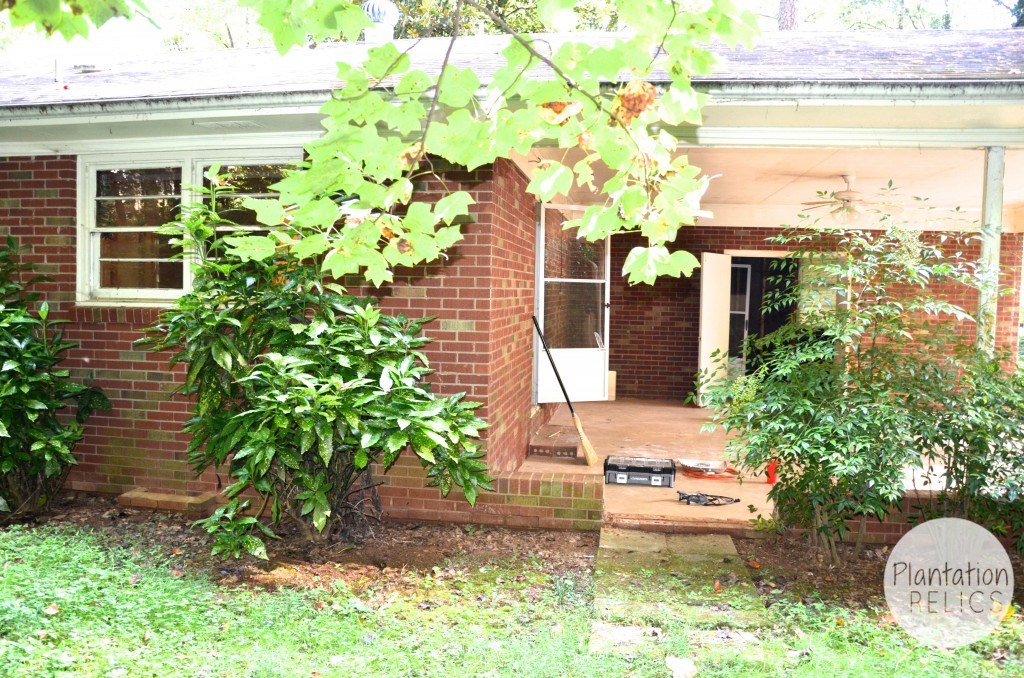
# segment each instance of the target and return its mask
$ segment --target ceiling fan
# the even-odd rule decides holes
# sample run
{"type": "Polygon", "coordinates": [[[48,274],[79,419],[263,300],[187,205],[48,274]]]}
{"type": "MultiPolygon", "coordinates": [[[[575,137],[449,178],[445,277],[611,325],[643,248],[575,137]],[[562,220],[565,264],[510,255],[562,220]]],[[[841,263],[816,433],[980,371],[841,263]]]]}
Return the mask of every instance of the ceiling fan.
{"type": "Polygon", "coordinates": [[[828,197],[828,199],[801,203],[813,209],[819,207],[830,205],[834,207],[830,212],[831,216],[837,221],[843,223],[851,223],[860,221],[863,216],[862,206],[867,204],[862,193],[852,188],[857,176],[848,174],[840,176],[846,185],[845,189],[831,193],[819,192],[819,197],[828,197]]]}

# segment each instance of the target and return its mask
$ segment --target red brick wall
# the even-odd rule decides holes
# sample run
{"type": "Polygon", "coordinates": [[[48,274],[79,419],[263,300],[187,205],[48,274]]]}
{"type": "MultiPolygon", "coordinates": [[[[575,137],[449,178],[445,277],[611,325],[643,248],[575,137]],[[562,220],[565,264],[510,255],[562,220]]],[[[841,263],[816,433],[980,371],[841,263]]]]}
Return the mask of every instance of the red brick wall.
{"type": "Polygon", "coordinates": [[[417,460],[410,455],[400,458],[384,478],[380,491],[386,517],[394,519],[409,520],[428,520],[535,528],[597,530],[603,525],[603,476],[591,474],[502,471],[494,473],[494,492],[481,493],[474,507],[470,507],[459,490],[454,488],[448,497],[442,497],[437,489],[424,486],[423,472],[417,460]]]}
{"type": "Polygon", "coordinates": [[[54,317],[70,321],[64,327],[66,339],[80,345],[69,353],[65,365],[79,381],[91,374],[110,399],[114,409],[94,415],[76,452],[79,462],[68,481],[71,488],[94,491],[121,492],[136,486],[184,492],[212,489],[215,483],[210,477],[195,482],[184,453],[187,438],[179,433],[189,407],[181,398],[171,402],[168,398],[177,377],[167,369],[167,355],[154,355],[132,344],[157,315],[154,309],[84,308],[74,306],[76,271],[76,160],[71,156],[0,159],[0,234],[11,234],[27,249],[24,259],[38,264],[38,271],[53,280],[37,287],[50,304],[54,317]]]}
{"type": "MultiPolygon", "coordinates": [[[[698,365],[700,268],[689,278],[659,280],[655,285],[628,286],[620,273],[625,257],[632,248],[641,244],[640,236],[620,236],[612,239],[612,261],[610,369],[617,371],[617,397],[681,399],[692,391],[698,365]]],[[[692,252],[699,258],[701,251],[721,253],[727,250],[780,250],[778,245],[765,242],[765,238],[778,233],[777,229],[734,229],[726,227],[689,227],[680,230],[676,247],[692,252]]],[[[1003,270],[1000,283],[1006,288],[1018,290],[1021,283],[1021,261],[1024,238],[1021,234],[1005,234],[1002,240],[1001,253],[1003,270]]],[[[1016,351],[1019,313],[1019,295],[1013,294],[1000,297],[997,339],[1000,345],[1016,351]]],[[[972,311],[976,309],[977,294],[964,294],[961,288],[950,285],[940,294],[972,311]]],[[[975,239],[963,250],[966,257],[977,261],[980,254],[980,243],[975,239]]],[[[973,326],[966,326],[964,338],[974,339],[973,326]]]]}
{"type": "MultiPolygon", "coordinates": [[[[81,463],[71,474],[70,488],[120,493],[136,486],[185,493],[216,489],[215,477],[193,480],[183,451],[188,440],[179,432],[189,410],[186,400],[169,398],[184,369],[167,370],[167,355],[152,354],[133,345],[159,313],[155,308],[78,308],[74,303],[76,271],[76,158],[65,157],[0,159],[0,229],[31,248],[26,257],[54,280],[40,287],[59,318],[67,319],[66,338],[81,345],[70,354],[68,364],[77,379],[91,373],[112,400],[113,411],[95,415],[77,452],[81,463]]],[[[369,292],[381,297],[386,309],[414,316],[438,315],[426,330],[435,340],[426,351],[436,372],[432,379],[439,393],[467,392],[467,397],[485,403],[479,412],[492,424],[487,434],[488,461],[495,470],[514,470],[524,458],[528,441],[532,378],[535,221],[534,202],[523,192],[527,181],[513,163],[501,161],[491,168],[445,174],[446,185],[425,181],[418,197],[429,199],[431,192],[464,188],[474,194],[473,223],[464,227],[465,237],[443,262],[401,272],[393,285],[369,292]]]]}
{"type": "Polygon", "coordinates": [[[532,321],[535,285],[535,209],[533,199],[525,194],[526,179],[513,163],[501,159],[492,167],[479,168],[471,172],[451,171],[444,173],[444,184],[436,179],[420,182],[414,199],[428,201],[449,191],[468,190],[476,202],[470,209],[474,222],[461,227],[465,238],[449,251],[445,261],[396,273],[394,282],[376,289],[349,284],[351,292],[377,297],[385,309],[415,317],[435,315],[439,318],[425,327],[425,333],[434,340],[425,350],[436,373],[432,378],[437,393],[466,392],[468,398],[485,404],[477,412],[491,424],[485,433],[488,463],[494,470],[513,470],[525,459],[532,394],[532,321]]]}

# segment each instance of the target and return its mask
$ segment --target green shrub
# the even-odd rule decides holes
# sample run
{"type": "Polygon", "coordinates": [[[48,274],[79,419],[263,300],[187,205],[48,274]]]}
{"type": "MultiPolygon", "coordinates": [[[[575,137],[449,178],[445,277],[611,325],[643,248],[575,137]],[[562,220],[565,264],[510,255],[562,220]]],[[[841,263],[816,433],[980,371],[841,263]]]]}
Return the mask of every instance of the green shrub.
{"type": "Polygon", "coordinates": [[[23,284],[22,276],[33,267],[20,262],[16,241],[9,237],[5,247],[0,247],[0,291],[3,301],[0,305],[0,510],[6,519],[43,509],[60,489],[72,465],[76,463],[72,451],[85,433],[82,426],[95,410],[109,408],[109,402],[98,388],[71,382],[67,370],[58,368],[67,351],[77,345],[64,341],[58,326],[65,321],[50,319],[48,305],[44,302],[32,311],[37,295],[25,291],[26,286],[43,279],[36,277],[23,284]],[[73,422],[59,414],[72,402],[76,409],[73,422]]]}
{"type": "Polygon", "coordinates": [[[165,228],[195,261],[193,290],[165,312],[146,340],[155,350],[172,349],[172,362],[189,365],[181,392],[193,397],[193,415],[184,428],[192,437],[187,453],[197,474],[209,468],[227,472],[232,481],[223,491],[230,502],[201,524],[216,537],[215,551],[237,555],[244,550],[265,558],[262,536],[273,536],[272,526],[288,519],[310,540],[349,536],[366,516],[379,517],[380,508],[371,471],[373,463],[387,469],[409,447],[428,470],[431,481],[446,495],[457,485],[472,504],[481,489],[492,489],[476,441],[485,423],[473,414],[478,404],[463,401],[462,396],[436,397],[424,379],[430,372],[421,349],[428,341],[419,334],[424,321],[386,315],[367,300],[356,299],[323,278],[316,263],[303,259],[300,245],[283,236],[273,259],[244,261],[227,254],[224,242],[240,239],[210,206],[219,192],[230,191],[226,177],[214,177],[207,202],[186,207],[182,220],[165,228]]]}
{"type": "Polygon", "coordinates": [[[783,526],[808,528],[812,543],[823,548],[827,558],[839,561],[835,541],[844,538],[849,520],[860,520],[860,539],[869,518],[882,519],[905,498],[907,469],[940,466],[946,470],[944,486],[936,488],[944,494],[942,513],[967,516],[1011,532],[1024,527],[1020,498],[1024,473],[1024,378],[1005,372],[1006,356],[990,356],[971,345],[973,319],[965,310],[935,292],[935,283],[958,286],[969,299],[985,280],[975,263],[963,257],[966,236],[935,235],[932,242],[917,231],[897,227],[892,216],[882,215],[880,229],[871,231],[828,227],[818,223],[787,231],[773,241],[793,248],[800,262],[800,282],[766,301],[770,307],[791,306],[797,309],[784,327],[764,338],[750,337],[746,355],[757,355],[759,363],[750,373],[727,379],[702,378],[708,391],[703,400],[717,409],[714,422],[731,432],[727,449],[738,464],[757,472],[778,460],[778,480],[769,493],[783,526]]]}

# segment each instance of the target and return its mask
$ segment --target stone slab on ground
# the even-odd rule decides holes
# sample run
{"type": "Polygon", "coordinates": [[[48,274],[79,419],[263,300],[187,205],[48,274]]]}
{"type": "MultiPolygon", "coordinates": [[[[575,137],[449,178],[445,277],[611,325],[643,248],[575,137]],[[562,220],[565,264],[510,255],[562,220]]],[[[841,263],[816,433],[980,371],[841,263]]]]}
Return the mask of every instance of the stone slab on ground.
{"type": "Polygon", "coordinates": [[[731,536],[716,534],[668,534],[616,528],[602,528],[599,545],[600,550],[668,555],[675,559],[694,561],[721,560],[728,557],[739,557],[731,536]]]}
{"type": "Polygon", "coordinates": [[[728,535],[686,535],[645,532],[615,528],[603,528],[595,564],[595,602],[600,620],[620,625],[645,625],[680,622],[703,628],[754,628],[765,624],[764,604],[751,580],[751,575],[728,535]]]}

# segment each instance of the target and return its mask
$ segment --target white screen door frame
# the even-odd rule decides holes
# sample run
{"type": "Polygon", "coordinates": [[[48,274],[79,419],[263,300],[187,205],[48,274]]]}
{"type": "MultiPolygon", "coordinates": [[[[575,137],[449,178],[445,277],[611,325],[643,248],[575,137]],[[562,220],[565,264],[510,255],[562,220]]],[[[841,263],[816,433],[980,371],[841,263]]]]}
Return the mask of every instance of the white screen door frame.
{"type": "MultiPolygon", "coordinates": [[[[731,297],[732,255],[703,252],[701,256],[700,279],[700,306],[698,368],[701,372],[709,375],[708,382],[715,382],[727,378],[731,297]]],[[[705,388],[698,390],[698,402],[702,407],[706,406],[703,400],[705,388]]]]}
{"type": "MultiPolygon", "coordinates": [[[[550,242],[564,245],[555,253],[546,236],[551,228],[553,234],[561,231],[565,220],[581,216],[587,206],[558,204],[541,204],[538,237],[537,296],[537,318],[546,337],[555,363],[570,398],[573,402],[608,400],[610,280],[610,239],[590,243],[582,239],[552,238],[550,242]],[[572,259],[567,265],[549,267],[549,256],[572,259]]],[[[564,402],[565,398],[539,339],[535,338],[535,403],[564,402]]]]}

